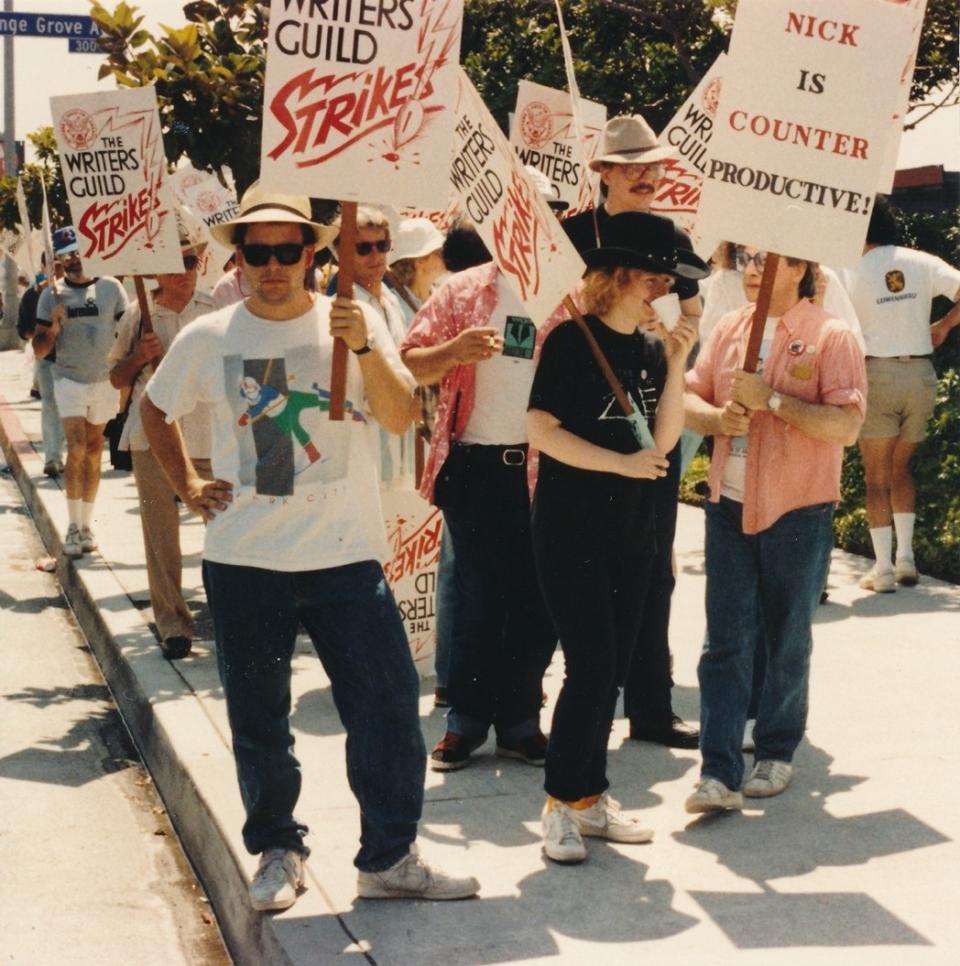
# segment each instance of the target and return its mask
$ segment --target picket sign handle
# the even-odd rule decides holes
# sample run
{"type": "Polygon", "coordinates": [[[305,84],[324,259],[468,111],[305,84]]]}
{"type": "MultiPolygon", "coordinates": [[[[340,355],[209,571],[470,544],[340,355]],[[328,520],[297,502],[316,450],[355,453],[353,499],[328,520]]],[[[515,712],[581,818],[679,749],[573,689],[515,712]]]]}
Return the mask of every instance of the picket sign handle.
{"type": "Polygon", "coordinates": [[[742,367],[746,372],[753,373],[757,371],[760,351],[771,299],[773,285],[779,263],[780,255],[768,251],[764,265],[759,293],[751,324],[751,328],[742,367]]]}
{"type": "MultiPolygon", "coordinates": [[[[356,252],[357,224],[357,202],[341,201],[341,209],[337,287],[337,296],[352,299],[353,295],[354,265],[356,252]]],[[[334,339],[331,378],[329,420],[342,421],[344,417],[345,391],[347,359],[347,345],[341,338],[334,339]]]]}
{"type": "Polygon", "coordinates": [[[140,313],[140,325],[142,333],[152,333],[153,330],[149,304],[142,276],[137,275],[133,278],[138,301],[140,313]]]}
{"type": "Polygon", "coordinates": [[[633,416],[633,409],[621,384],[588,326],[583,316],[571,297],[568,295],[564,297],[563,303],[583,333],[593,356],[600,367],[624,414],[628,417],[633,416]]]}

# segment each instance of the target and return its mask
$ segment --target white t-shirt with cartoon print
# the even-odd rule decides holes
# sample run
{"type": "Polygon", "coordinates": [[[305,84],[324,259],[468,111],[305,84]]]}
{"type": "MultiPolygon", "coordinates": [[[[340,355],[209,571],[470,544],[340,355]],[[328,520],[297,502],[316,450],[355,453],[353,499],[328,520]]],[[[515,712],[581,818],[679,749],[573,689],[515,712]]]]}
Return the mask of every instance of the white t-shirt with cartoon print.
{"type": "MultiPolygon", "coordinates": [[[[358,360],[348,355],[345,414],[342,423],[329,420],[329,396],[333,340],[329,333],[330,298],[316,295],[313,308],[301,317],[283,321],[266,320],[251,314],[242,302],[195,321],[178,335],[145,390],[171,422],[191,411],[199,403],[208,403],[211,413],[213,474],[233,484],[233,502],[206,526],[204,558],[215,562],[291,572],[327,568],[373,559],[382,561],[388,554],[378,488],[379,430],[367,407],[358,360]]],[[[366,306],[361,307],[378,349],[413,388],[414,380],[403,365],[382,320],[366,306]]]]}

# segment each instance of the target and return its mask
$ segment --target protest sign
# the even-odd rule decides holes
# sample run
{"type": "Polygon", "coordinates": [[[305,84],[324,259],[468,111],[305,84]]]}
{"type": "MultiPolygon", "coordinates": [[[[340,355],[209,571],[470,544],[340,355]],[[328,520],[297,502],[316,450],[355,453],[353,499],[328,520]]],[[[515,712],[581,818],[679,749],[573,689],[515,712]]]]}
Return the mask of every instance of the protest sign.
{"type": "Polygon", "coordinates": [[[520,161],[464,71],[460,68],[457,80],[455,146],[449,177],[464,213],[472,220],[505,277],[509,280],[536,325],[540,325],[576,285],[583,273],[585,266],[546,202],[529,180],[520,161]]]}
{"type": "Polygon", "coordinates": [[[709,158],[709,149],[718,106],[726,55],[722,53],[716,60],[659,136],[660,142],[673,148],[677,154],[664,160],[665,170],[651,206],[651,211],[669,217],[688,233],[693,233],[702,190],[703,177],[709,158]]]}
{"type": "Polygon", "coordinates": [[[104,274],[134,275],[183,272],[174,211],[175,201],[169,188],[155,90],[151,87],[129,89],[52,97],[51,104],[60,162],[84,271],[89,276],[104,274]]]}
{"type": "Polygon", "coordinates": [[[453,199],[446,209],[428,209],[412,207],[402,207],[397,214],[400,219],[418,219],[423,218],[428,220],[440,231],[445,234],[449,231],[459,212],[457,200],[453,199]]]}
{"type": "Polygon", "coordinates": [[[453,126],[451,103],[458,63],[463,0],[372,0],[320,3],[310,0],[271,0],[264,105],[261,183],[274,190],[342,200],[379,202],[443,209],[447,203],[446,179],[453,126]]]}
{"type": "Polygon", "coordinates": [[[855,265],[859,260],[891,127],[912,17],[910,10],[890,3],[867,3],[862,0],[740,0],[712,135],[696,230],[706,238],[728,239],[775,252],[822,261],[834,266],[855,265]]]}
{"type": "Polygon", "coordinates": [[[384,572],[397,603],[407,636],[414,662],[421,677],[429,676],[433,671],[436,635],[436,585],[443,520],[441,511],[429,504],[415,491],[394,489],[381,492],[390,556],[384,566],[384,572]]]}
{"type": "Polygon", "coordinates": [[[586,144],[578,138],[573,119],[571,96],[568,92],[553,89],[525,80],[520,80],[515,112],[511,116],[510,141],[522,163],[541,170],[558,192],[558,199],[569,203],[568,215],[591,207],[592,201],[586,164],[595,154],[606,119],[606,107],[580,97],[579,108],[586,144]]]}

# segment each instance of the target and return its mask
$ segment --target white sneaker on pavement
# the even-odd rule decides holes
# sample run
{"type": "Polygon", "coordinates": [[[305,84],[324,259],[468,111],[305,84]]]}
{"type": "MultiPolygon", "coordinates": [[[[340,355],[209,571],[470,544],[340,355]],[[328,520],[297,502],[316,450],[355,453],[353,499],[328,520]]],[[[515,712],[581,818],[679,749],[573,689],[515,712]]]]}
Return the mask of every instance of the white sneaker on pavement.
{"type": "Polygon", "coordinates": [[[754,739],[755,719],[748,719],[745,724],[744,732],[742,742],[742,751],[747,752],[754,751],[755,747],[754,739]]]}
{"type": "Polygon", "coordinates": [[[547,857],[556,862],[572,864],[584,861],[587,853],[583,841],[580,825],[576,816],[576,811],[563,802],[554,801],[546,803],[542,814],[543,850],[547,857]]]}
{"type": "Polygon", "coordinates": [[[83,551],[79,529],[75,524],[71,524],[68,529],[64,539],[63,546],[64,555],[69,558],[76,559],[82,557],[83,551]]]}
{"type": "Polygon", "coordinates": [[[377,899],[401,899],[405,898],[439,900],[453,900],[470,898],[476,895],[480,887],[479,882],[473,877],[454,877],[428,865],[421,859],[416,845],[412,845],[408,854],[388,869],[376,872],[359,871],[357,891],[360,898],[377,899]]]}
{"type": "Polygon", "coordinates": [[[741,793],[730,789],[717,779],[710,777],[705,777],[700,780],[694,793],[688,797],[685,803],[685,811],[692,814],[707,813],[728,810],[740,810],[743,806],[743,799],[741,793]]]}
{"type": "Polygon", "coordinates": [[[624,815],[618,802],[605,792],[598,801],[588,808],[572,810],[582,836],[596,837],[622,843],[646,843],[652,841],[654,835],[653,831],[642,826],[638,819],[624,815]]]}
{"type": "Polygon", "coordinates": [[[289,908],[296,902],[298,888],[303,884],[303,856],[298,852],[281,848],[272,848],[261,854],[258,868],[249,887],[249,895],[253,908],[259,911],[275,911],[289,908]]]}
{"type": "Polygon", "coordinates": [[[793,768],[790,763],[774,760],[759,760],[755,764],[750,776],[743,788],[743,794],[748,797],[771,797],[782,793],[791,781],[793,768]]]}
{"type": "Polygon", "coordinates": [[[86,553],[94,551],[98,549],[98,544],[92,529],[88,526],[80,527],[79,535],[82,551],[86,553]]]}
{"type": "Polygon", "coordinates": [[[919,574],[913,559],[906,559],[897,560],[895,566],[895,579],[898,584],[908,587],[916,586],[919,580],[919,574]]]}
{"type": "Polygon", "coordinates": [[[891,570],[878,571],[875,566],[861,579],[860,584],[861,588],[873,591],[879,593],[891,593],[895,591],[896,587],[895,573],[891,570]]]}

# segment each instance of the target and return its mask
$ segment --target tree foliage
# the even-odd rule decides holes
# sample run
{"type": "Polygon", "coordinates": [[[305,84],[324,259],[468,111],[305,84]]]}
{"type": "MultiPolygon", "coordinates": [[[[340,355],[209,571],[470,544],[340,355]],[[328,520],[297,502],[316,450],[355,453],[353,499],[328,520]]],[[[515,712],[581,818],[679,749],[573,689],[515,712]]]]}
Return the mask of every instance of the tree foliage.
{"type": "MultiPolygon", "coordinates": [[[[46,126],[26,136],[33,147],[37,161],[24,166],[21,174],[30,222],[38,227],[42,221],[43,184],[46,188],[52,226],[56,227],[70,222],[69,207],[61,174],[53,128],[46,126]]],[[[3,177],[0,181],[0,228],[19,229],[20,220],[16,197],[17,177],[3,177]]]]}

